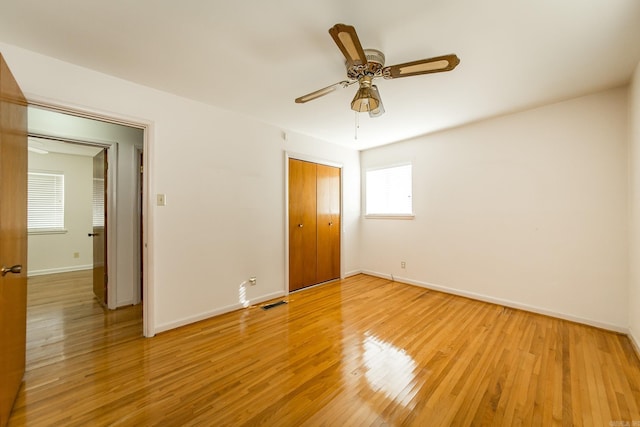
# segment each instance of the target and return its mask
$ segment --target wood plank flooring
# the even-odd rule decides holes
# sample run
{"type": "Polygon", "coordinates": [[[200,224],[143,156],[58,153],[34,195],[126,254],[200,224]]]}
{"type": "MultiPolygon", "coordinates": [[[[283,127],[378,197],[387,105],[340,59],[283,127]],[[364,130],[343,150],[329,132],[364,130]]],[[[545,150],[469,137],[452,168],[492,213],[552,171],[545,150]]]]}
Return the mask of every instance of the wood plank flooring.
{"type": "Polygon", "coordinates": [[[140,308],[133,307],[106,313],[90,297],[90,275],[75,274],[51,277],[75,289],[69,299],[37,295],[52,286],[47,278],[30,280],[27,371],[9,426],[92,425],[207,425],[266,425],[273,426],[396,425],[437,426],[460,425],[571,425],[600,426],[640,424],[640,363],[626,336],[586,326],[363,275],[290,294],[287,304],[266,311],[254,306],[144,339],[142,333],[140,308]]]}
{"type": "Polygon", "coordinates": [[[28,279],[27,336],[27,370],[55,363],[80,354],[103,349],[113,343],[118,343],[142,337],[142,305],[134,306],[123,310],[109,311],[105,317],[105,309],[98,303],[93,294],[91,270],[32,277],[28,279]]]}

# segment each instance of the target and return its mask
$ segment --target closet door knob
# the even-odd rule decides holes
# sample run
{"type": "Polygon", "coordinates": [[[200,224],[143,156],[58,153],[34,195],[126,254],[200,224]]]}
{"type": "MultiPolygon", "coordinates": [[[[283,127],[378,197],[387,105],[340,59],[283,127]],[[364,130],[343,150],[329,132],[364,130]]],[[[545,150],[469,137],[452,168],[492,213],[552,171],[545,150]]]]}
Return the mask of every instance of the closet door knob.
{"type": "Polygon", "coordinates": [[[298,224],[298,227],[301,228],[303,227],[303,224],[298,224]]]}
{"type": "Polygon", "coordinates": [[[9,273],[16,274],[20,274],[22,269],[22,265],[15,265],[11,267],[6,267],[3,265],[0,271],[2,277],[9,273]]]}

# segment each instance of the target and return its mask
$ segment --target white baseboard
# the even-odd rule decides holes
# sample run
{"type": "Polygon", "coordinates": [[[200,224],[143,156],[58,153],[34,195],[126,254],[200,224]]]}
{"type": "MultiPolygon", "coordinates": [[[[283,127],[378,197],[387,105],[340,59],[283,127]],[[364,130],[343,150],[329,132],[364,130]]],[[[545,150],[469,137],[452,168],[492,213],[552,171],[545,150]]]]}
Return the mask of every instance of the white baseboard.
{"type": "Polygon", "coordinates": [[[274,293],[264,295],[250,300],[250,305],[253,306],[269,300],[285,296],[285,292],[283,291],[279,291],[277,292],[272,292],[274,293]]]}
{"type": "Polygon", "coordinates": [[[135,305],[133,299],[129,299],[131,300],[119,301],[117,302],[116,307],[117,308],[125,307],[128,306],[135,305]]]}
{"type": "MultiPolygon", "coordinates": [[[[155,334],[160,333],[196,322],[245,308],[242,304],[238,303],[219,308],[196,315],[187,317],[173,322],[166,323],[162,325],[157,325],[155,328],[155,334]]],[[[264,295],[251,300],[249,305],[253,306],[268,300],[284,296],[286,294],[282,291],[264,295]]]]}
{"type": "Polygon", "coordinates": [[[93,265],[79,265],[77,266],[72,266],[52,268],[48,269],[34,270],[29,270],[27,273],[27,277],[39,276],[44,275],[60,273],[68,272],[89,270],[93,269],[93,265]]]}
{"type": "Polygon", "coordinates": [[[520,303],[504,299],[498,298],[434,284],[391,275],[372,271],[365,270],[361,273],[396,281],[459,296],[461,296],[472,299],[504,306],[557,318],[616,332],[630,335],[628,328],[597,321],[550,310],[543,308],[520,303]]]}
{"type": "Polygon", "coordinates": [[[353,276],[363,273],[362,270],[352,270],[354,271],[346,272],[344,274],[344,278],[352,277],[353,276]]]}

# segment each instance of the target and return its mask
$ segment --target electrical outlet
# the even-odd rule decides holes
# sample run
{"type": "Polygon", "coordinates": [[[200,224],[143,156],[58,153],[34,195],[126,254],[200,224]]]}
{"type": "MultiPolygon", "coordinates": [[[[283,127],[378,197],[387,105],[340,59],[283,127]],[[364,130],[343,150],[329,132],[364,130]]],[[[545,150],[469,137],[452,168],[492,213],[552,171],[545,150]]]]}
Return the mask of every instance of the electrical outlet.
{"type": "Polygon", "coordinates": [[[406,268],[406,263],[405,261],[401,261],[401,268],[404,269],[406,268]]]}
{"type": "Polygon", "coordinates": [[[73,254],[73,258],[79,258],[80,255],[79,252],[74,252],[73,254]]]}

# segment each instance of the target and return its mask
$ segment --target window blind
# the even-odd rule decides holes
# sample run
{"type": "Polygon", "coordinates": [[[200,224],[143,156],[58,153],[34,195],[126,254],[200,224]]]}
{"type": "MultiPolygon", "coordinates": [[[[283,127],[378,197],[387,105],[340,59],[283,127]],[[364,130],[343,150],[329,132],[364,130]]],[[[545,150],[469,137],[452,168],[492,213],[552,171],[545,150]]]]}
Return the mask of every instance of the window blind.
{"type": "Polygon", "coordinates": [[[60,173],[28,172],[28,230],[64,230],[64,175],[60,173]]]}

